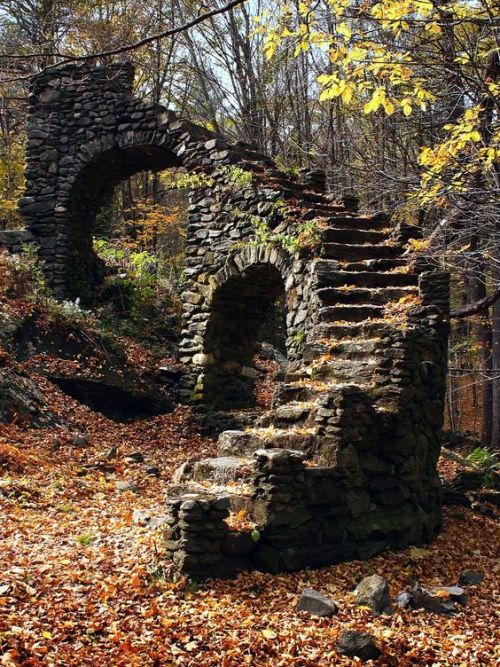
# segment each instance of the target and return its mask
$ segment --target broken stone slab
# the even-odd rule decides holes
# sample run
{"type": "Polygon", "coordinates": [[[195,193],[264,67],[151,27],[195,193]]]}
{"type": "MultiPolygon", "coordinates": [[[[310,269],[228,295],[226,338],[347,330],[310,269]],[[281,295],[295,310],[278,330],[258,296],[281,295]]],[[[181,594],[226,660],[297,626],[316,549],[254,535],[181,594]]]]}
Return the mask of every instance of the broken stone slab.
{"type": "Polygon", "coordinates": [[[439,596],[444,594],[448,595],[449,599],[460,604],[465,604],[467,601],[467,595],[464,589],[458,586],[441,586],[432,589],[432,594],[439,596]]]}
{"type": "Polygon", "coordinates": [[[377,615],[382,614],[390,614],[392,611],[389,589],[387,582],[382,576],[375,574],[363,579],[357,586],[355,590],[356,602],[359,606],[366,606],[373,610],[377,615]]]}
{"type": "Polygon", "coordinates": [[[368,633],[355,630],[346,630],[341,633],[336,646],[336,650],[343,655],[350,657],[357,657],[364,661],[377,659],[381,655],[381,651],[376,644],[373,636],[368,633]]]}
{"type": "Polygon", "coordinates": [[[332,600],[313,589],[306,588],[302,593],[297,605],[297,609],[300,611],[305,611],[313,615],[323,617],[329,617],[337,614],[338,610],[337,604],[332,600]]]}
{"type": "Polygon", "coordinates": [[[456,602],[447,600],[435,595],[424,589],[417,582],[412,591],[403,591],[399,593],[396,599],[397,606],[401,608],[424,609],[439,614],[448,615],[456,612],[456,602]]]}
{"type": "Polygon", "coordinates": [[[500,491],[491,489],[486,489],[481,491],[478,495],[478,499],[482,502],[490,503],[496,506],[496,507],[500,507],[500,491]]]}

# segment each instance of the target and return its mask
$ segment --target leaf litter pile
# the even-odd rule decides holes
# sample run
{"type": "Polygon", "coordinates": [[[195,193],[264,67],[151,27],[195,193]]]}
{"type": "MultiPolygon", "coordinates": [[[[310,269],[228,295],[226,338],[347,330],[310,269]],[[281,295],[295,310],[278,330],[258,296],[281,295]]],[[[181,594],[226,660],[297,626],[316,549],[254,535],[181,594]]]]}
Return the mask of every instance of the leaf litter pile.
{"type": "Polygon", "coordinates": [[[21,429],[14,425],[1,427],[0,447],[2,520],[1,527],[0,620],[2,665],[231,666],[315,666],[360,664],[360,660],[341,657],[334,649],[340,630],[357,629],[372,633],[384,652],[377,665],[496,665],[495,630],[498,625],[498,585],[496,579],[498,528],[494,519],[465,510],[446,511],[444,529],[436,541],[426,549],[412,549],[321,569],[277,576],[251,572],[230,581],[210,581],[197,585],[176,576],[162,557],[162,528],[137,524],[134,513],[161,517],[165,484],[175,467],[187,458],[213,454],[215,442],[195,432],[189,409],[181,406],[171,414],[129,424],[116,424],[67,397],[45,380],[39,380],[53,409],[87,434],[82,443],[69,429],[21,429]],[[374,616],[370,610],[356,606],[352,592],[361,577],[375,572],[387,577],[393,595],[417,581],[427,586],[454,585],[463,570],[481,570],[486,576],[480,585],[467,587],[468,602],[450,617],[419,610],[397,609],[392,616],[374,616]],[[311,587],[335,599],[341,609],[334,618],[318,618],[296,610],[297,599],[304,587],[311,587]],[[126,480],[136,491],[119,491],[116,482],[126,480]],[[144,473],[149,465],[158,467],[159,477],[144,473]],[[144,461],[137,461],[129,455],[141,451],[144,461]]]}

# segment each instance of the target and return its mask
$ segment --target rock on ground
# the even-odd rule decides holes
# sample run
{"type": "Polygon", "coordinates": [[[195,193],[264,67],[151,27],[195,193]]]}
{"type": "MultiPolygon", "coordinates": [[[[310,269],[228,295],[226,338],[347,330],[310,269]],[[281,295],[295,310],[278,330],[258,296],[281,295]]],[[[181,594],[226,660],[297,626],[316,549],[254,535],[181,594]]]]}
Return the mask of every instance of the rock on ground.
{"type": "Polygon", "coordinates": [[[324,617],[332,616],[336,614],[338,610],[336,603],[332,600],[320,593],[307,587],[302,593],[298,603],[297,608],[300,611],[305,611],[317,616],[324,617]]]}
{"type": "Polygon", "coordinates": [[[392,612],[389,590],[386,580],[379,575],[375,574],[363,579],[358,585],[355,590],[356,600],[357,604],[361,606],[366,606],[372,609],[377,614],[388,613],[392,612]]]}
{"type": "Polygon", "coordinates": [[[12,368],[0,368],[0,423],[9,423],[15,420],[36,427],[43,427],[56,425],[59,421],[50,411],[41,392],[33,380],[12,368]]]}
{"type": "Polygon", "coordinates": [[[337,643],[336,648],[338,652],[348,657],[358,657],[364,661],[376,659],[381,655],[381,651],[376,645],[374,637],[367,633],[354,630],[348,630],[342,632],[337,643]]]}

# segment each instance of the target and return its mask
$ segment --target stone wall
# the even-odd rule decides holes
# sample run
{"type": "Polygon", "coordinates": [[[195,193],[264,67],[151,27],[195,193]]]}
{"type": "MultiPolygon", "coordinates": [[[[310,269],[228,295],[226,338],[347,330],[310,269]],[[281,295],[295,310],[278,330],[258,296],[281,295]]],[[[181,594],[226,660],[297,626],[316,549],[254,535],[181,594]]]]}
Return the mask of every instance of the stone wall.
{"type": "Polygon", "coordinates": [[[276,390],[272,408],[249,429],[221,433],[218,457],[182,467],[169,490],[167,550],[178,567],[197,577],[229,574],[248,566],[275,571],[327,564],[347,558],[365,558],[384,549],[429,541],[441,525],[440,487],[436,470],[442,422],[448,329],[448,277],[406,252],[405,245],[413,230],[391,226],[385,213],[357,214],[357,200],[337,204],[325,192],[325,175],[313,170],[291,179],[249,145],[231,143],[160,108],[132,97],[133,70],[126,64],[106,68],[68,67],[41,75],[31,84],[25,192],[19,204],[39,245],[49,282],[60,297],[91,300],[104,274],[91,248],[94,219],[119,181],[138,171],[182,167],[200,174],[199,185],[191,190],[186,250],[183,329],[179,357],[185,369],[179,388],[186,400],[224,407],[251,404],[254,378],[253,356],[259,333],[275,302],[280,299],[286,312],[287,379],[276,390]],[[258,540],[249,540],[248,532],[229,530],[225,520],[227,511],[244,511],[257,526],[258,540]]]}

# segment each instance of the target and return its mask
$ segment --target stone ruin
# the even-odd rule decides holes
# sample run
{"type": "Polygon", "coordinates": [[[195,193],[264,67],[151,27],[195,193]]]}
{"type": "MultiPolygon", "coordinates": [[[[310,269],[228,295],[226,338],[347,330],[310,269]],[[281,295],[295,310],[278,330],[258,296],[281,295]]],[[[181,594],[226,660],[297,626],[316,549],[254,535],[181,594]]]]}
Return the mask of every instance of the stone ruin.
{"type": "Polygon", "coordinates": [[[18,204],[28,224],[23,234],[37,241],[49,283],[58,296],[90,302],[105,273],[91,246],[96,216],[120,181],[139,171],[180,167],[203,175],[191,192],[186,250],[183,327],[179,359],[186,369],[179,386],[182,397],[195,403],[232,408],[252,403],[255,375],[252,360],[259,329],[278,298],[285,304],[288,365],[285,380],[276,388],[271,409],[260,416],[251,428],[221,432],[217,457],[184,464],[167,490],[167,551],[179,569],[195,577],[226,576],[251,567],[274,573],[321,566],[348,559],[366,559],[381,551],[429,542],[441,527],[441,484],[436,468],[440,448],[447,352],[449,299],[448,276],[404,249],[412,229],[390,226],[386,214],[359,214],[353,201],[338,205],[326,194],[324,173],[312,170],[290,178],[269,158],[243,142],[232,143],[157,106],[132,97],[133,68],[126,63],[104,67],[68,66],[35,77],[30,91],[25,195],[18,204]],[[226,518],[242,511],[259,529],[232,530],[226,518]]]}

